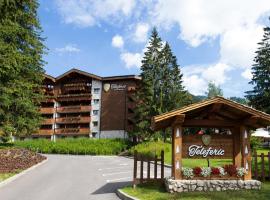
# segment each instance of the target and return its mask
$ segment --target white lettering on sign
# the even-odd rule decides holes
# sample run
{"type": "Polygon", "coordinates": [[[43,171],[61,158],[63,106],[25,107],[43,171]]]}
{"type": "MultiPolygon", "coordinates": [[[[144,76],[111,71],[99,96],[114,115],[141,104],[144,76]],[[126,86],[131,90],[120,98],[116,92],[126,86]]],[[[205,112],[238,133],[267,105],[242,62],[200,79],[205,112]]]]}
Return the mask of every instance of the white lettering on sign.
{"type": "Polygon", "coordinates": [[[116,84],[111,84],[111,89],[114,90],[120,91],[121,90],[125,90],[126,89],[126,85],[116,84]]]}
{"type": "Polygon", "coordinates": [[[216,149],[211,147],[207,148],[206,148],[201,145],[191,145],[188,150],[188,153],[190,157],[197,156],[201,156],[205,158],[205,157],[210,156],[223,156],[225,152],[223,149],[216,149]]]}

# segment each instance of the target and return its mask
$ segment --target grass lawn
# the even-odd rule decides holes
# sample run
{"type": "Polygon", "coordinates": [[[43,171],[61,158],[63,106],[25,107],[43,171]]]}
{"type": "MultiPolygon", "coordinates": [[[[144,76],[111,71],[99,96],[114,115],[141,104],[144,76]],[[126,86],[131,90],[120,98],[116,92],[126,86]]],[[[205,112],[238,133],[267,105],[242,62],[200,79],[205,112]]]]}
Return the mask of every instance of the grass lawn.
{"type": "Polygon", "coordinates": [[[261,190],[249,190],[235,191],[213,192],[196,192],[188,193],[174,194],[170,194],[166,192],[164,187],[156,185],[144,185],[140,186],[138,185],[135,190],[131,187],[132,186],[123,188],[122,191],[134,197],[136,197],[140,199],[141,200],[174,200],[178,199],[185,200],[226,200],[230,199],[235,200],[244,200],[248,199],[253,200],[255,199],[260,200],[269,200],[270,198],[270,182],[265,182],[267,183],[263,183],[263,186],[261,190]]]}
{"type": "Polygon", "coordinates": [[[0,182],[16,174],[17,173],[0,173],[0,182]]]}

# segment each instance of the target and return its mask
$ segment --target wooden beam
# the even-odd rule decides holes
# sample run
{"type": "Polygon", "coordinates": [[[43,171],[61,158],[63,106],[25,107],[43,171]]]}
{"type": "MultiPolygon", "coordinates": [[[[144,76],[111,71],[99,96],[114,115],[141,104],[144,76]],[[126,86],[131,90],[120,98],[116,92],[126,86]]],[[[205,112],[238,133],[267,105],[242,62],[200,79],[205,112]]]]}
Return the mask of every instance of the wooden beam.
{"type": "Polygon", "coordinates": [[[219,112],[221,108],[223,105],[222,103],[214,103],[211,110],[209,111],[212,113],[219,112]]]}
{"type": "Polygon", "coordinates": [[[213,120],[197,119],[186,119],[183,124],[183,127],[214,127],[212,128],[219,127],[231,127],[239,125],[239,124],[233,121],[221,120],[213,120]]]}

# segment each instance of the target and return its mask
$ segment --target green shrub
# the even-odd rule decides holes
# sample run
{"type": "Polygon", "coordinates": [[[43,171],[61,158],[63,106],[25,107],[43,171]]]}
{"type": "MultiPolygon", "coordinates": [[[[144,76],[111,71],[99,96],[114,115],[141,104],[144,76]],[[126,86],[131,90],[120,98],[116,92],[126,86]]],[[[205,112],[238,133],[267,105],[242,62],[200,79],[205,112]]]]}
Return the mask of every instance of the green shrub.
{"type": "Polygon", "coordinates": [[[156,156],[154,155],[160,156],[162,150],[164,150],[165,153],[170,152],[171,152],[171,144],[166,142],[160,141],[154,142],[155,141],[151,142],[147,142],[141,143],[135,146],[130,149],[129,150],[129,154],[132,155],[133,155],[135,150],[139,153],[150,156],[156,156]]]}
{"type": "Polygon", "coordinates": [[[95,140],[97,139],[81,138],[76,139],[70,138],[65,139],[59,139],[55,142],[49,141],[51,140],[41,139],[33,140],[15,141],[14,145],[18,147],[22,147],[30,150],[50,154],[68,154],[89,155],[116,155],[128,148],[130,144],[130,142],[126,140],[120,139],[101,139],[95,140]]]}

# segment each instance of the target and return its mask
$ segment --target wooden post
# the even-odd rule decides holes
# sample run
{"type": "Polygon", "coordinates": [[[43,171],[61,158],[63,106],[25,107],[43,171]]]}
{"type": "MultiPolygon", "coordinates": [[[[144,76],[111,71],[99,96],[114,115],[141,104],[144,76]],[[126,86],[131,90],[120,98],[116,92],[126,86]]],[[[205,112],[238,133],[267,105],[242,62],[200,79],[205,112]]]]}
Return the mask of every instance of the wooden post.
{"type": "Polygon", "coordinates": [[[134,169],[133,174],[133,186],[135,189],[136,185],[137,171],[137,152],[135,149],[134,154],[134,167],[133,171],[134,169]]]}
{"type": "Polygon", "coordinates": [[[181,124],[176,123],[178,124],[174,124],[172,129],[173,133],[172,150],[172,177],[176,180],[182,179],[182,175],[181,171],[182,165],[182,133],[183,129],[181,125],[181,124]]]}
{"type": "MultiPolygon", "coordinates": [[[[164,150],[162,150],[161,153],[161,179],[165,178],[164,177],[164,150]]],[[[270,154],[269,153],[269,155],[270,155],[270,154]]]]}
{"type": "Polygon", "coordinates": [[[240,131],[240,127],[236,127],[232,129],[231,129],[233,136],[233,164],[237,166],[237,167],[241,167],[241,142],[240,131]]]}
{"type": "Polygon", "coordinates": [[[268,171],[269,169],[268,173],[269,171],[268,176],[268,180],[270,180],[270,152],[268,152],[268,171]]]}
{"type": "Polygon", "coordinates": [[[144,160],[142,154],[141,156],[140,160],[141,158],[140,167],[140,182],[142,185],[143,181],[143,166],[144,160]]]}
{"type": "Polygon", "coordinates": [[[257,152],[256,150],[254,154],[254,158],[255,172],[255,179],[258,180],[258,167],[257,156],[257,152]]]}
{"type": "Polygon", "coordinates": [[[154,179],[157,179],[157,155],[155,155],[154,166],[154,179]]]}
{"type": "Polygon", "coordinates": [[[261,180],[264,181],[265,181],[265,168],[264,157],[264,153],[261,153],[261,180]]]}
{"type": "Polygon", "coordinates": [[[150,179],[150,160],[148,160],[147,165],[147,178],[149,182],[150,179]]]}
{"type": "Polygon", "coordinates": [[[251,164],[251,157],[250,140],[250,135],[248,129],[244,126],[240,126],[241,142],[241,156],[242,154],[241,166],[246,169],[247,173],[248,174],[244,175],[244,180],[250,180],[252,179],[251,164]]]}

